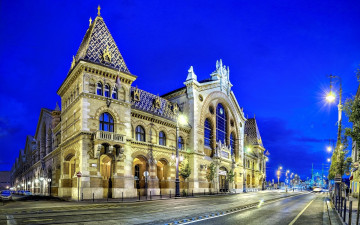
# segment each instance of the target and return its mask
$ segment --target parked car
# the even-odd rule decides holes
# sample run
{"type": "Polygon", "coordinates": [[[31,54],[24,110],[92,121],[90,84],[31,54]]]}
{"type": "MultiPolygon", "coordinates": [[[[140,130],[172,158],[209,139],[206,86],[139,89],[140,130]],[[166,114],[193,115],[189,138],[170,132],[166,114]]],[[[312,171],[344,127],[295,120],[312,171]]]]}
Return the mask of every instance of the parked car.
{"type": "Polygon", "coordinates": [[[313,187],[313,192],[322,192],[322,188],[320,187],[313,187]]]}
{"type": "Polygon", "coordinates": [[[28,191],[24,191],[24,195],[28,196],[26,195],[32,195],[32,193],[31,192],[27,190],[28,191]]]}
{"type": "Polygon", "coordinates": [[[1,190],[0,196],[2,200],[12,200],[12,196],[11,191],[7,190],[3,190],[2,192],[1,190]]]}

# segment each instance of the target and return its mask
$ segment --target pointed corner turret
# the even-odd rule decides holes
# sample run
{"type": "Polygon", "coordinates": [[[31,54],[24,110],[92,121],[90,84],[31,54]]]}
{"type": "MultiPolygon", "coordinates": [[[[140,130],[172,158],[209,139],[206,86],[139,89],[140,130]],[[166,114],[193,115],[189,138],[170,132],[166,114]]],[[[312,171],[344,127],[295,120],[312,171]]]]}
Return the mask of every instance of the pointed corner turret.
{"type": "Polygon", "coordinates": [[[245,127],[244,132],[247,136],[247,140],[248,144],[262,146],[260,147],[264,147],[262,141],[260,134],[255,117],[253,118],[249,118],[245,123],[245,127]]]}
{"type": "Polygon", "coordinates": [[[82,41],[75,57],[74,63],[72,63],[71,69],[73,69],[78,62],[82,60],[93,63],[102,65],[128,74],[131,74],[127,67],[123,58],[113,38],[102,17],[100,12],[101,8],[99,4],[98,9],[97,17],[93,21],[90,17],[89,22],[89,26],[82,41]]]}

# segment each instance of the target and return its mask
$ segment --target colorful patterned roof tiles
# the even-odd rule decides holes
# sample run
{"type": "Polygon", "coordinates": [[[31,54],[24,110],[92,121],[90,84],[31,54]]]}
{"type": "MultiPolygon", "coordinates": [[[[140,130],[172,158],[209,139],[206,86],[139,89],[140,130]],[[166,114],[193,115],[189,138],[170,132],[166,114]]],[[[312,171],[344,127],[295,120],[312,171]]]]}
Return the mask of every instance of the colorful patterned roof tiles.
{"type": "Polygon", "coordinates": [[[106,66],[126,73],[130,73],[120,52],[102,17],[98,15],[95,20],[91,23],[84,37],[76,55],[75,60],[77,62],[82,59],[88,61],[106,66]]]}
{"type": "Polygon", "coordinates": [[[148,112],[168,119],[172,119],[172,120],[176,118],[176,114],[174,112],[174,103],[171,102],[165,99],[158,96],[137,88],[135,87],[131,87],[131,94],[133,97],[135,93],[135,92],[139,93],[139,99],[135,100],[136,98],[132,97],[131,102],[133,108],[148,112]]]}
{"type": "Polygon", "coordinates": [[[246,139],[247,144],[256,145],[260,145],[258,146],[264,147],[262,141],[258,127],[255,118],[249,118],[245,123],[245,127],[244,131],[247,136],[246,139]]]}

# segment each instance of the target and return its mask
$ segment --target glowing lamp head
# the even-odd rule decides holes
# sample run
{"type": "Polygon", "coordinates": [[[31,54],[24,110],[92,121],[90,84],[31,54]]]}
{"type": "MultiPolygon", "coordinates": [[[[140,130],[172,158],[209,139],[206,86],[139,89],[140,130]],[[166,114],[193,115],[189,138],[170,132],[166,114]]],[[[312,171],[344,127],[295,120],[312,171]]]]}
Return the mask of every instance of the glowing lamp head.
{"type": "Polygon", "coordinates": [[[283,169],[281,165],[279,168],[281,171],[283,169]]]}
{"type": "Polygon", "coordinates": [[[187,119],[185,115],[181,114],[178,116],[178,120],[179,124],[183,125],[187,124],[187,119]]]}
{"type": "Polygon", "coordinates": [[[330,103],[334,102],[336,98],[335,93],[331,91],[327,94],[326,99],[326,101],[330,103]]]}
{"type": "Polygon", "coordinates": [[[326,160],[329,162],[332,160],[329,158],[326,160]]]}
{"type": "Polygon", "coordinates": [[[247,147],[246,151],[249,152],[251,152],[251,148],[249,147],[247,147]]]}
{"type": "Polygon", "coordinates": [[[330,146],[328,146],[327,149],[328,152],[331,152],[332,151],[332,147],[330,146]]]}

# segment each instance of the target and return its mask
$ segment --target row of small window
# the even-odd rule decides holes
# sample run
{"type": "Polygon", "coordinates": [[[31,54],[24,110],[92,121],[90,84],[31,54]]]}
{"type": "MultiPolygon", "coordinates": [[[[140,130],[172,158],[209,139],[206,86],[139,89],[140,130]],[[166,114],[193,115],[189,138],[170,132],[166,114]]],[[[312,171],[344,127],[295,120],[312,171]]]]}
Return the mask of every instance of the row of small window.
{"type": "Polygon", "coordinates": [[[69,105],[70,105],[70,103],[74,100],[75,100],[76,97],[79,96],[79,87],[77,87],[76,90],[72,91],[69,97],[65,102],[65,104],[64,102],[65,108],[69,105]]]}
{"type": "MultiPolygon", "coordinates": [[[[99,124],[99,130],[104,131],[110,132],[114,132],[114,122],[113,118],[110,114],[106,112],[107,113],[103,113],[100,115],[99,124]]],[[[135,132],[135,139],[138,141],[146,142],[146,138],[145,129],[140,125],[136,127],[135,132]]],[[[166,146],[166,136],[164,132],[160,130],[159,135],[159,145],[166,146]]],[[[179,135],[178,142],[178,147],[179,149],[183,149],[185,148],[184,139],[180,136],[179,135]]]]}
{"type": "Polygon", "coordinates": [[[97,88],[96,93],[97,95],[104,96],[109,98],[110,96],[110,91],[111,93],[111,97],[114,99],[118,99],[118,91],[116,87],[112,88],[112,90],[110,90],[110,86],[109,84],[105,84],[104,88],[103,86],[104,85],[100,82],[97,83],[97,88]]]}
{"type": "MultiPolygon", "coordinates": [[[[144,142],[146,141],[146,137],[145,130],[141,125],[138,125],[135,130],[135,137],[136,141],[140,141],[144,142]]],[[[162,131],[160,131],[159,134],[159,145],[166,146],[166,136],[164,132],[162,131]]],[[[178,148],[182,150],[186,149],[185,148],[185,145],[184,140],[180,135],[178,138],[178,148]]]]}

